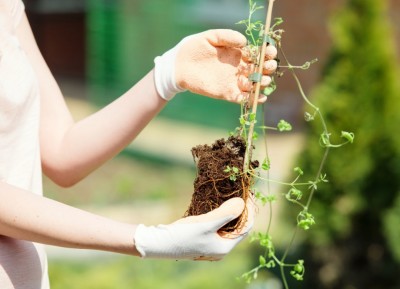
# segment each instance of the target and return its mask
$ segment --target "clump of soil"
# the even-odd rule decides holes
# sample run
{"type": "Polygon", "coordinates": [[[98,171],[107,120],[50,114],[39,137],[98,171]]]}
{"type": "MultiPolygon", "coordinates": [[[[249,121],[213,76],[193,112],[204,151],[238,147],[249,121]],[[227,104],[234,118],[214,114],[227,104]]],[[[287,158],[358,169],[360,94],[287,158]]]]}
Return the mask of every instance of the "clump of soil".
{"type": "MultiPolygon", "coordinates": [[[[192,153],[197,169],[197,175],[194,182],[194,192],[192,197],[191,203],[184,216],[201,215],[219,207],[222,203],[231,198],[236,197],[241,197],[246,201],[249,197],[251,193],[250,189],[252,185],[253,178],[247,172],[243,172],[246,149],[246,142],[242,137],[236,136],[230,136],[227,140],[223,139],[216,140],[214,144],[210,145],[199,145],[191,149],[192,153]]],[[[221,230],[223,232],[231,232],[237,229],[244,224],[247,214],[245,210],[241,216],[225,225],[221,230]]],[[[256,161],[251,163],[251,169],[258,167],[258,162],[256,161]]]]}

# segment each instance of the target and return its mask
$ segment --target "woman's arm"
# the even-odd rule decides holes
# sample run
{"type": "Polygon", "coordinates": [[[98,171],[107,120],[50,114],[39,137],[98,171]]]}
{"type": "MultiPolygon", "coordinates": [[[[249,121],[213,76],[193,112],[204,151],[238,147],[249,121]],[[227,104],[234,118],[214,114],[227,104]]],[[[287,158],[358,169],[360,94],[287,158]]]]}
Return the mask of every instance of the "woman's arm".
{"type": "Polygon", "coordinates": [[[144,257],[158,258],[206,260],[220,260],[233,249],[247,234],[252,227],[253,215],[248,213],[247,224],[237,232],[222,236],[218,234],[219,229],[229,222],[237,218],[243,211],[245,206],[243,200],[239,198],[234,198],[226,202],[216,209],[206,214],[184,218],[168,225],[149,226],[128,224],[119,222],[80,210],[17,188],[0,181],[0,236],[2,235],[17,239],[64,247],[108,251],[144,257]]]}
{"type": "Polygon", "coordinates": [[[60,185],[69,186],[79,181],[106,161],[114,156],[133,140],[146,125],[164,106],[166,102],[158,96],[154,86],[153,71],[149,72],[144,78],[122,96],[103,109],[79,122],[75,123],[66,105],[61,92],[55,80],[43,58],[37,46],[33,36],[26,16],[24,16],[18,28],[18,36],[22,46],[31,61],[39,81],[39,85],[41,101],[41,117],[40,136],[43,170],[48,176],[60,185]]]}
{"type": "Polygon", "coordinates": [[[4,235],[9,237],[63,247],[101,250],[140,256],[133,242],[133,236],[136,229],[136,225],[122,223],[77,209],[38,195],[17,188],[0,181],[0,235],[4,235]]]}

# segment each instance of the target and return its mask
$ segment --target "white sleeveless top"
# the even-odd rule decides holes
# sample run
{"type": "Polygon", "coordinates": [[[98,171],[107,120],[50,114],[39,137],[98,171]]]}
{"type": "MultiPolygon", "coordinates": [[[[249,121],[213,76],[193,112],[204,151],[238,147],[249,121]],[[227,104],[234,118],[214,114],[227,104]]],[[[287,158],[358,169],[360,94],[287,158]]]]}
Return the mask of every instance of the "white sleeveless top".
{"type": "MultiPolygon", "coordinates": [[[[40,158],[39,135],[40,107],[40,100],[37,80],[30,63],[24,52],[21,48],[15,34],[15,29],[19,23],[24,11],[24,6],[21,0],[0,0],[0,180],[14,186],[42,196],[42,176],[40,158]]],[[[0,289],[49,289],[46,254],[42,245],[30,242],[12,239],[0,235],[0,289]]]]}

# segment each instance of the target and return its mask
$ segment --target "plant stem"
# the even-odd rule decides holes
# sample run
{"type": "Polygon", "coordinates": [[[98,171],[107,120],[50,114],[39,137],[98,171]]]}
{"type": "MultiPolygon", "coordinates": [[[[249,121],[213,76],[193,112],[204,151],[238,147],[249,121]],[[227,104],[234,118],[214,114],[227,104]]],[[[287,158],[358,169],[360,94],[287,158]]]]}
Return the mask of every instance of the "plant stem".
{"type": "MultiPolygon", "coordinates": [[[[296,225],[296,227],[293,234],[289,244],[286,249],[283,255],[283,256],[280,261],[283,265],[285,262],[285,260],[289,252],[289,251],[292,247],[298,231],[298,227],[296,225]]],[[[289,287],[286,278],[284,270],[284,266],[280,266],[281,275],[284,285],[285,289],[288,289],[289,287]]]]}
{"type": "MultiPolygon", "coordinates": [[[[248,135],[247,146],[244,163],[244,170],[248,170],[252,156],[252,147],[254,127],[254,121],[252,121],[249,127],[248,135]]],[[[250,99],[250,103],[252,100],[252,111],[251,109],[252,114],[256,115],[259,96],[260,95],[261,81],[256,81],[258,82],[253,83],[253,88],[250,99]]],[[[267,45],[266,41],[263,41],[259,55],[258,63],[255,64],[255,72],[262,76],[266,47],[267,45]]],[[[268,10],[267,12],[264,30],[264,35],[268,35],[271,25],[272,14],[273,6],[275,0],[269,0],[268,10]]]]}
{"type": "MultiPolygon", "coordinates": [[[[322,170],[325,164],[327,157],[329,153],[329,147],[326,147],[323,158],[322,159],[315,179],[317,181],[322,172],[322,170]]],[[[307,211],[311,203],[313,196],[315,192],[315,188],[313,187],[311,190],[306,206],[307,211]]]]}
{"type": "MultiPolygon", "coordinates": [[[[281,48],[281,52],[285,60],[288,65],[293,77],[294,77],[300,93],[305,102],[316,111],[320,118],[321,123],[325,134],[329,134],[328,131],[326,123],[322,114],[319,108],[312,103],[305,94],[299,79],[296,74],[294,70],[294,68],[289,62],[283,50],[281,48]]],[[[325,151],[315,178],[315,183],[318,180],[322,172],[322,170],[325,164],[327,157],[329,153],[329,146],[325,147],[325,151]]],[[[314,186],[311,190],[305,209],[308,210],[315,192],[314,186]]]]}

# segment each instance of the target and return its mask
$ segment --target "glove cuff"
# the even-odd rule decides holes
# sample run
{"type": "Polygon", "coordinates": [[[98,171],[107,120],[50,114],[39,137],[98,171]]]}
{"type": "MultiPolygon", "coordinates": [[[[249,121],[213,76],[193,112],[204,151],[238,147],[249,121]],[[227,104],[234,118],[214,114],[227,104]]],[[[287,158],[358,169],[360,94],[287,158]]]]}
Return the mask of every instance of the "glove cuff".
{"type": "Polygon", "coordinates": [[[145,225],[141,224],[139,224],[136,229],[134,237],[134,242],[136,249],[140,254],[142,258],[146,258],[145,245],[147,240],[146,235],[147,237],[146,231],[147,227],[145,225]]]}
{"type": "Polygon", "coordinates": [[[176,60],[178,51],[183,41],[182,41],[173,48],[165,53],[161,56],[157,56],[154,60],[155,65],[154,72],[154,76],[155,86],[158,93],[160,97],[167,101],[171,100],[177,93],[185,91],[185,89],[181,88],[176,82],[176,60]]]}
{"type": "Polygon", "coordinates": [[[176,246],[177,246],[166,225],[150,226],[146,226],[142,224],[137,226],[135,233],[134,238],[135,247],[140,254],[142,258],[174,258],[175,254],[176,246]]]}

